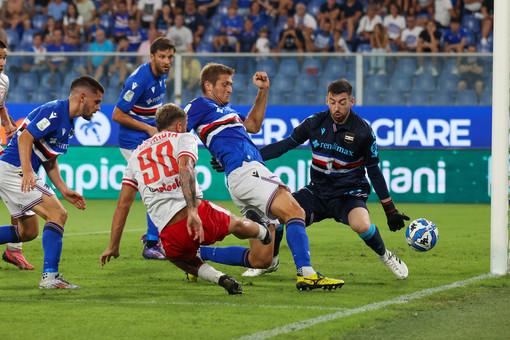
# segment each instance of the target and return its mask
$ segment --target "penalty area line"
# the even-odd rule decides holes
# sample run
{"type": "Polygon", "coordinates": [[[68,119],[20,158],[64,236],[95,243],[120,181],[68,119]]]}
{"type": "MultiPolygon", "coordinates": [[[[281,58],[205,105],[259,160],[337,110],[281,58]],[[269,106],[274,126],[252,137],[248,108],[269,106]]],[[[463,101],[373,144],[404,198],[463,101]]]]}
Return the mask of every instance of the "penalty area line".
{"type": "Polygon", "coordinates": [[[422,297],[428,296],[438,292],[445,291],[453,288],[464,287],[474,282],[487,278],[496,277],[496,275],[490,274],[484,274],[479,276],[445,285],[426,289],[412,293],[403,295],[389,300],[378,302],[355,308],[340,311],[305,320],[299,321],[272,329],[255,333],[239,338],[243,340],[254,339],[264,339],[282,334],[288,333],[301,330],[315,325],[321,323],[326,322],[361,313],[368,311],[377,310],[393,304],[406,303],[422,297]]]}

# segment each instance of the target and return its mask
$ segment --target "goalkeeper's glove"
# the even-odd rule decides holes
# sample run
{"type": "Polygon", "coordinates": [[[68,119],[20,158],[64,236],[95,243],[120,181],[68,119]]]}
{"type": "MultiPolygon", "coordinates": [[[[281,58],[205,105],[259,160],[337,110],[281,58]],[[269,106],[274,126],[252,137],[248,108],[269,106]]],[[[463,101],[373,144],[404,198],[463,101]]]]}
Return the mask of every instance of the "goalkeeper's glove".
{"type": "Polygon", "coordinates": [[[225,171],[222,165],[219,161],[219,160],[214,157],[213,156],[210,162],[212,168],[218,172],[223,172],[225,171]]]}
{"type": "Polygon", "coordinates": [[[404,220],[408,221],[410,218],[405,214],[397,210],[392,200],[382,204],[387,218],[387,222],[390,230],[394,232],[401,229],[405,226],[404,220]]]}

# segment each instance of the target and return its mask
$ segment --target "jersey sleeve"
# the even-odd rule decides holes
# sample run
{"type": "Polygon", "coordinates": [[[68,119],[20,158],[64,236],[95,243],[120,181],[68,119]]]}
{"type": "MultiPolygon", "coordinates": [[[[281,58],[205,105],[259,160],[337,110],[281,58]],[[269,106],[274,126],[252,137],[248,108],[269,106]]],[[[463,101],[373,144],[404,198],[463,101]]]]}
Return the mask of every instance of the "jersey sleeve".
{"type": "Polygon", "coordinates": [[[140,66],[131,76],[127,78],[124,84],[122,91],[116,104],[117,107],[126,113],[130,111],[133,106],[138,100],[143,93],[145,89],[145,79],[142,75],[141,68],[140,66]],[[139,75],[138,77],[135,75],[139,75]]]}
{"type": "Polygon", "coordinates": [[[292,132],[290,136],[292,140],[299,144],[303,144],[304,143],[310,138],[309,133],[311,131],[312,127],[312,122],[313,116],[307,118],[295,128],[292,132]]]}
{"type": "Polygon", "coordinates": [[[62,118],[61,118],[54,112],[54,107],[48,106],[43,106],[45,107],[40,107],[34,110],[29,116],[33,113],[33,117],[31,117],[30,122],[25,128],[31,133],[35,140],[41,139],[57,129],[62,118]]]}
{"type": "Polygon", "coordinates": [[[197,163],[198,157],[198,146],[197,141],[194,135],[190,133],[184,133],[180,138],[178,142],[177,150],[177,159],[183,156],[187,156],[193,159],[195,163],[197,163]]]}
{"type": "Polygon", "coordinates": [[[373,165],[378,165],[379,163],[379,157],[377,144],[375,135],[372,129],[369,126],[370,132],[370,134],[367,139],[363,146],[365,151],[365,167],[369,167],[373,165]]]}
{"type": "Polygon", "coordinates": [[[196,132],[196,128],[197,128],[206,114],[215,108],[206,105],[202,98],[197,98],[188,104],[184,109],[188,117],[187,121],[188,131],[191,131],[193,128],[196,132]]]}
{"type": "Polygon", "coordinates": [[[138,190],[138,184],[135,177],[135,173],[133,170],[132,161],[130,161],[125,169],[123,176],[122,183],[122,185],[126,185],[138,190]]]}

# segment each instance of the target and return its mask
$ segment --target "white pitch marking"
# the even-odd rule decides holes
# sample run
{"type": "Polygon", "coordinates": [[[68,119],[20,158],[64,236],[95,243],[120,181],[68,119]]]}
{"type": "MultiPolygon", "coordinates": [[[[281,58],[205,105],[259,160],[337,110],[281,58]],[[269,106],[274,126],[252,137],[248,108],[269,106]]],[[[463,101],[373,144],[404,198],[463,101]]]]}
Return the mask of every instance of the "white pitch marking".
{"type": "Polygon", "coordinates": [[[417,292],[400,296],[393,299],[374,303],[359,307],[336,312],[309,319],[296,322],[272,329],[256,333],[239,338],[243,340],[252,339],[264,339],[275,336],[296,331],[321,323],[368,311],[380,309],[389,305],[401,303],[406,303],[419,298],[431,295],[438,292],[460,287],[464,287],[473,282],[487,278],[496,277],[496,275],[490,274],[486,274],[464,280],[455,282],[451,284],[422,290],[417,292]]]}

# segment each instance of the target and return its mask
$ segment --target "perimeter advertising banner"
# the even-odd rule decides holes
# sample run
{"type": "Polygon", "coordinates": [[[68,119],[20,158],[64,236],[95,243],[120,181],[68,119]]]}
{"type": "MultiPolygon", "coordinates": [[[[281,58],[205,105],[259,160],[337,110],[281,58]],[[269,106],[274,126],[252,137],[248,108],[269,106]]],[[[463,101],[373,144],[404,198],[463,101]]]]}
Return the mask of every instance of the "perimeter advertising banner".
{"type": "MultiPolygon", "coordinates": [[[[440,148],[471,149],[490,148],[491,140],[491,107],[357,107],[353,110],[370,123],[376,135],[378,143],[381,148],[422,148],[433,149],[440,148]]],[[[260,133],[251,136],[256,145],[261,147],[281,139],[289,135],[293,128],[306,118],[314,113],[328,109],[324,106],[270,106],[267,110],[265,119],[260,133]]],[[[101,111],[95,114],[92,120],[88,122],[80,118],[75,121],[75,137],[70,140],[70,145],[97,146],[116,146],[118,142],[118,124],[111,120],[114,105],[101,105],[101,111]]],[[[38,105],[32,104],[8,104],[9,112],[18,124],[38,105]]],[[[242,114],[247,114],[251,107],[245,106],[236,107],[242,114]]],[[[2,136],[5,143],[5,136],[2,128],[2,136]]]]}
{"type": "MultiPolygon", "coordinates": [[[[461,203],[488,203],[490,196],[489,170],[490,150],[414,150],[384,150],[380,151],[381,168],[390,189],[391,195],[396,202],[438,202],[461,203]]],[[[122,177],[125,166],[125,161],[117,147],[87,147],[76,146],[70,147],[67,154],[58,159],[63,178],[69,187],[81,193],[88,199],[117,199],[121,187],[122,177]]],[[[280,177],[294,191],[306,185],[309,180],[310,151],[306,149],[294,149],[278,159],[267,162],[268,167],[280,177]]],[[[198,181],[204,191],[205,198],[212,200],[230,200],[225,184],[224,173],[216,173],[209,165],[210,153],[202,147],[199,151],[199,160],[197,165],[198,181]]],[[[374,192],[368,200],[376,202],[377,198],[374,192]]]]}

